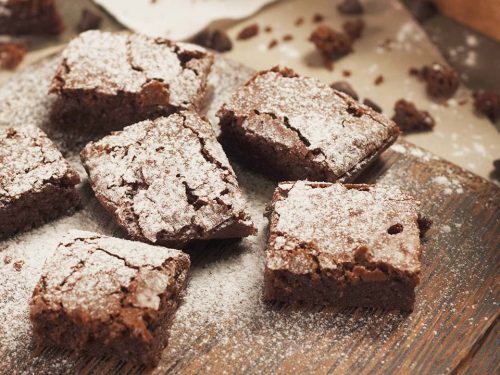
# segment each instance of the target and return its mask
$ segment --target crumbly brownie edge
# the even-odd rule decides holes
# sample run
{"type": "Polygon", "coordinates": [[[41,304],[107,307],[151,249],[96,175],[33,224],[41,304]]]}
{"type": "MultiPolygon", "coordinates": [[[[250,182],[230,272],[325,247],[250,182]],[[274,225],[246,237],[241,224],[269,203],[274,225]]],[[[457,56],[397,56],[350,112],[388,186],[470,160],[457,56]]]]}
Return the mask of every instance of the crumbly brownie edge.
{"type": "MultiPolygon", "coordinates": [[[[315,304],[320,305],[335,304],[348,307],[377,307],[412,312],[415,300],[415,288],[419,282],[420,276],[419,272],[413,273],[395,269],[388,263],[371,263],[363,259],[355,262],[339,263],[335,273],[329,270],[321,270],[317,259],[305,246],[294,250],[309,261],[312,266],[310,272],[303,274],[294,273],[286,269],[273,269],[269,268],[266,261],[264,276],[264,299],[269,302],[275,301],[294,304],[315,304]]],[[[266,246],[266,256],[275,251],[272,247],[273,238],[277,235],[272,228],[276,227],[278,217],[274,210],[275,204],[286,197],[293,184],[287,190],[280,184],[273,194],[272,200],[266,209],[266,215],[269,220],[269,234],[266,246]]],[[[345,184],[345,188],[364,190],[369,189],[369,185],[361,184],[345,184]]],[[[318,188],[328,187],[332,183],[310,182],[309,185],[318,188]]],[[[421,256],[421,247],[418,256],[421,256]]]]}

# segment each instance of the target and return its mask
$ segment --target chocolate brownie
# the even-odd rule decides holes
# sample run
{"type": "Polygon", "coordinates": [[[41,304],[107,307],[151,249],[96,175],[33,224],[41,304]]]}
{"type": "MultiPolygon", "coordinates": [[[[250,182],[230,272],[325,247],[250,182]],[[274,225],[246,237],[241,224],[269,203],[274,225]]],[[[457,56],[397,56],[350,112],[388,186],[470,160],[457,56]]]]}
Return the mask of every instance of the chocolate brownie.
{"type": "Polygon", "coordinates": [[[81,153],[81,158],[89,174],[92,187],[98,200],[113,217],[116,223],[125,230],[132,239],[173,247],[182,247],[193,240],[201,240],[244,237],[255,233],[255,228],[245,209],[245,202],[239,189],[235,175],[220,145],[217,141],[211,125],[194,112],[184,111],[169,116],[137,123],[87,146],[81,153]]]}
{"type": "Polygon", "coordinates": [[[397,139],[399,131],[395,124],[370,108],[358,103],[347,94],[337,91],[313,78],[301,77],[289,69],[274,68],[257,74],[235,93],[232,97],[218,112],[221,128],[220,140],[228,153],[238,158],[249,166],[278,180],[308,179],[318,181],[351,180],[397,139]]]}
{"type": "Polygon", "coordinates": [[[320,25],[312,32],[309,38],[310,41],[315,44],[317,50],[322,54],[325,64],[329,65],[340,58],[352,52],[352,40],[350,36],[344,33],[339,32],[325,25],[320,25]]]}
{"type": "Polygon", "coordinates": [[[74,186],[80,182],[79,174],[72,169],[56,147],[41,130],[35,127],[28,126],[21,128],[0,128],[0,240],[4,238],[40,225],[64,214],[72,213],[80,204],[80,198],[74,186]]]}
{"type": "Polygon", "coordinates": [[[429,113],[429,112],[417,109],[413,103],[400,98],[395,104],[394,109],[395,113],[392,119],[398,126],[402,132],[408,133],[413,132],[428,131],[433,129],[435,125],[435,120],[429,113]]]}
{"type": "Polygon", "coordinates": [[[435,63],[428,66],[424,66],[420,70],[416,69],[412,69],[410,73],[415,75],[426,82],[426,90],[429,95],[436,98],[442,98],[447,99],[453,96],[459,87],[460,81],[457,72],[450,67],[437,63],[435,63]]]}
{"type": "Polygon", "coordinates": [[[115,130],[142,120],[170,114],[176,110],[190,108],[197,109],[202,102],[208,74],[213,61],[213,55],[196,46],[180,43],[175,43],[165,39],[153,38],[138,34],[116,33],[96,31],[88,31],[71,41],[63,53],[62,61],[53,80],[50,91],[59,97],[52,110],[52,119],[66,126],[75,126],[115,130]]]}
{"type": "Polygon", "coordinates": [[[158,363],[161,352],[168,343],[169,330],[184,293],[187,273],[190,263],[189,256],[178,250],[168,249],[82,231],[73,230],[66,235],[44,266],[41,277],[34,290],[30,306],[30,315],[34,333],[40,344],[57,346],[98,355],[113,354],[124,360],[150,366],[158,363]]]}
{"type": "Polygon", "coordinates": [[[58,34],[62,32],[64,28],[63,23],[57,11],[54,0],[0,0],[0,34],[20,35],[23,34],[58,34]]]}
{"type": "Polygon", "coordinates": [[[23,60],[27,51],[26,42],[7,37],[0,37],[0,70],[2,69],[15,70],[18,66],[23,60]]]}
{"type": "Polygon", "coordinates": [[[265,279],[265,300],[311,304],[331,304],[345,306],[374,307],[412,311],[415,298],[415,287],[419,282],[421,249],[420,245],[417,208],[419,203],[395,187],[388,187],[361,185],[348,185],[301,181],[280,183],[274,194],[268,213],[270,224],[270,230],[266,252],[265,279]]]}

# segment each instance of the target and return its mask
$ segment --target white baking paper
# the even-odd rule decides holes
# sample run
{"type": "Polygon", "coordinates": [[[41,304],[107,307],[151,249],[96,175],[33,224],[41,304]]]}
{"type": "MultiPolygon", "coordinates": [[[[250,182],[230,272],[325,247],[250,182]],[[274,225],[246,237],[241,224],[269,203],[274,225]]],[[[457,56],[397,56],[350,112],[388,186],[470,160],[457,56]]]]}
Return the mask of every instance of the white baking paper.
{"type": "Polygon", "coordinates": [[[184,40],[194,35],[214,21],[230,19],[240,19],[250,16],[265,5],[277,0],[93,0],[101,6],[122,24],[134,31],[148,35],[165,37],[175,40],[184,40]]]}

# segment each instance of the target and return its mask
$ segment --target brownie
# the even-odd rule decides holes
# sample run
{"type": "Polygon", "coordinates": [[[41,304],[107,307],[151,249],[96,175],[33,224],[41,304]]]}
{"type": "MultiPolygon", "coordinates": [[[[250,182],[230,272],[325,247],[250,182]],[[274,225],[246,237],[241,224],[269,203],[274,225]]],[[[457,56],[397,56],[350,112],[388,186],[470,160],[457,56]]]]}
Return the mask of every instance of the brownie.
{"type": "Polygon", "coordinates": [[[0,239],[6,238],[17,233],[40,225],[62,215],[72,213],[80,204],[80,198],[74,186],[80,182],[79,174],[73,170],[56,147],[41,130],[35,127],[27,126],[20,128],[0,128],[0,239]]]}
{"type": "Polygon", "coordinates": [[[243,237],[256,233],[252,222],[245,210],[245,204],[234,173],[209,123],[202,119],[195,112],[183,111],[169,116],[140,122],[95,142],[88,144],[81,153],[81,158],[88,172],[91,184],[97,199],[112,216],[117,224],[125,230],[132,239],[173,247],[183,247],[191,241],[243,237]]]}
{"type": "Polygon", "coordinates": [[[220,139],[226,151],[254,169],[264,173],[278,180],[310,179],[316,181],[344,181],[353,179],[382,152],[395,141],[399,133],[397,126],[390,120],[377,113],[370,108],[358,103],[348,95],[336,90],[313,78],[299,76],[290,69],[275,68],[258,73],[236,92],[228,102],[222,106],[217,115],[220,119],[221,132],[220,139]]]}
{"type": "Polygon", "coordinates": [[[182,109],[197,109],[202,103],[208,75],[214,56],[197,46],[180,43],[175,43],[165,39],[148,37],[140,34],[116,33],[96,31],[87,31],[71,41],[64,51],[62,60],[51,85],[50,92],[57,95],[57,100],[53,107],[51,116],[53,120],[66,126],[110,130],[116,130],[145,119],[166,115],[182,109]]]}
{"type": "Polygon", "coordinates": [[[474,92],[473,96],[474,98],[474,107],[477,112],[486,116],[494,123],[500,116],[500,94],[497,93],[491,90],[479,90],[474,92]]]}
{"type": "Polygon", "coordinates": [[[436,98],[442,98],[447,99],[453,96],[459,87],[460,82],[459,77],[456,71],[450,67],[437,63],[435,63],[428,66],[424,66],[419,70],[412,70],[411,72],[426,82],[426,90],[429,95],[436,98]]]}
{"type": "Polygon", "coordinates": [[[314,29],[309,38],[310,41],[315,44],[317,50],[321,53],[326,64],[328,65],[342,57],[352,52],[352,40],[350,36],[344,33],[339,32],[325,25],[321,25],[314,29]]]}
{"type": "Polygon", "coordinates": [[[3,69],[12,70],[16,69],[23,60],[27,51],[26,42],[18,40],[11,38],[6,38],[0,37],[0,70],[3,69]]]}
{"type": "Polygon", "coordinates": [[[435,125],[435,120],[429,113],[429,112],[417,109],[414,103],[401,99],[395,103],[393,121],[397,124],[401,131],[407,133],[412,132],[429,131],[433,129],[435,125]]]}
{"type": "Polygon", "coordinates": [[[63,23],[57,11],[54,0],[0,0],[0,34],[20,35],[25,34],[44,34],[42,35],[58,34],[62,32],[64,28],[63,23]]]}
{"type": "Polygon", "coordinates": [[[40,280],[34,290],[30,305],[30,316],[35,337],[42,345],[51,345],[98,355],[107,354],[117,355],[124,360],[152,367],[158,363],[162,351],[168,343],[169,331],[177,309],[184,294],[187,272],[190,265],[189,256],[180,251],[101,235],[77,230],[72,230],[64,236],[54,253],[45,263],[40,280]]]}
{"type": "Polygon", "coordinates": [[[417,210],[419,202],[392,186],[347,185],[302,181],[279,183],[268,210],[270,230],[266,251],[265,278],[265,300],[298,304],[309,304],[372,307],[412,311],[415,298],[415,287],[419,283],[421,251],[417,210]]]}

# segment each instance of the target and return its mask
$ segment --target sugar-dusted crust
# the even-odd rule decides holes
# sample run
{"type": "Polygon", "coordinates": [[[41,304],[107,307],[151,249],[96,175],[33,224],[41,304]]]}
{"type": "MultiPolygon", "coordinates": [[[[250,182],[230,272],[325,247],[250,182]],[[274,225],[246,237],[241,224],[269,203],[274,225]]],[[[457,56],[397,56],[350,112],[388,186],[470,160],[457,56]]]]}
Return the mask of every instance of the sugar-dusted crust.
{"type": "Polygon", "coordinates": [[[176,247],[180,247],[193,240],[244,237],[255,233],[255,228],[245,209],[245,204],[233,171],[221,147],[216,140],[210,124],[191,111],[185,111],[169,116],[137,123],[87,146],[81,153],[82,160],[88,172],[96,197],[113,216],[117,224],[124,228],[132,239],[176,247]]]}
{"type": "Polygon", "coordinates": [[[62,32],[64,28],[63,23],[57,11],[54,0],[0,0],[0,34],[58,34],[62,32]]]}
{"type": "Polygon", "coordinates": [[[243,87],[235,93],[229,102],[222,106],[218,114],[222,131],[220,139],[225,149],[245,162],[279,180],[307,179],[321,181],[349,181],[396,140],[400,132],[395,124],[370,108],[358,103],[347,95],[337,91],[313,78],[300,77],[289,69],[274,69],[257,74],[243,87]]]}
{"type": "Polygon", "coordinates": [[[270,231],[266,253],[266,298],[270,300],[337,304],[355,306],[412,309],[415,297],[414,290],[419,281],[421,252],[417,214],[418,202],[395,187],[386,187],[362,185],[347,185],[299,181],[281,183],[276,190],[269,209],[270,231]]]}
{"type": "Polygon", "coordinates": [[[33,323],[34,333],[41,343],[54,345],[72,349],[90,351],[98,355],[105,353],[115,354],[126,360],[147,365],[157,364],[162,349],[167,345],[169,329],[178,306],[184,294],[187,273],[190,263],[188,256],[180,251],[104,236],[94,233],[73,230],[66,235],[44,267],[41,278],[34,291],[30,306],[30,316],[33,323]]]}
{"type": "Polygon", "coordinates": [[[54,78],[50,91],[58,96],[52,112],[52,119],[67,126],[102,127],[109,129],[118,129],[135,122],[168,114],[180,109],[198,109],[202,103],[208,74],[213,61],[213,55],[196,46],[182,43],[175,43],[165,39],[148,37],[140,34],[116,33],[96,31],[87,31],[71,41],[63,53],[63,58],[54,78]]]}
{"type": "Polygon", "coordinates": [[[68,163],[56,147],[40,129],[30,126],[19,128],[8,128],[0,129],[0,239],[40,225],[49,220],[72,211],[80,205],[80,200],[74,186],[80,182],[79,175],[68,163]]]}

